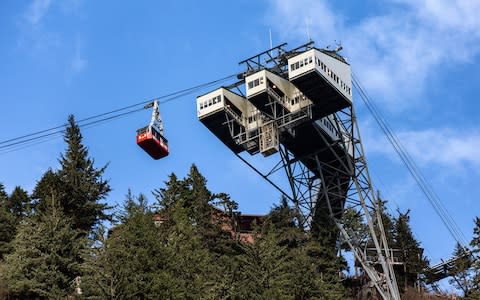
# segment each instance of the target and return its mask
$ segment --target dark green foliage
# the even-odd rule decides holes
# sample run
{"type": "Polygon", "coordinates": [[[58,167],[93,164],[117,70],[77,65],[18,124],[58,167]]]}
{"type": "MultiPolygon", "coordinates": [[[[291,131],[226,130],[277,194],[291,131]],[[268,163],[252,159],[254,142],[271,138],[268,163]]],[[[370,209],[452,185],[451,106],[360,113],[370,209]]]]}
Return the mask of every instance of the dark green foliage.
{"type": "Polygon", "coordinates": [[[418,276],[428,265],[428,261],[423,254],[423,249],[420,248],[420,244],[414,236],[409,223],[410,219],[409,215],[409,211],[402,213],[399,210],[397,217],[394,222],[394,238],[395,240],[394,247],[400,251],[400,258],[403,263],[404,261],[404,272],[397,272],[397,281],[399,284],[403,283],[405,287],[410,286],[414,286],[418,276]]]}
{"type": "MultiPolygon", "coordinates": [[[[342,217],[342,221],[346,228],[349,228],[348,232],[352,238],[352,244],[363,249],[368,241],[369,235],[368,226],[365,221],[361,214],[355,209],[349,207],[344,210],[342,217]]],[[[343,250],[350,251],[350,247],[345,241],[341,246],[343,250]]]]}
{"type": "Polygon", "coordinates": [[[84,250],[84,243],[77,230],[73,230],[69,220],[55,203],[52,208],[45,213],[41,213],[34,218],[27,218],[19,225],[18,232],[13,242],[14,251],[6,257],[6,274],[10,296],[19,299],[31,298],[52,299],[65,298],[67,294],[72,292],[71,280],[80,275],[79,265],[76,259],[84,250]]]}
{"type": "Polygon", "coordinates": [[[0,259],[4,258],[4,255],[11,252],[12,248],[11,242],[15,236],[16,232],[16,228],[23,218],[27,216],[30,212],[30,198],[27,193],[21,187],[17,186],[9,197],[5,191],[3,184],[0,183],[0,259]]]}
{"type": "Polygon", "coordinates": [[[284,246],[279,246],[278,243],[280,239],[276,233],[272,232],[261,237],[257,236],[255,243],[244,245],[244,249],[245,253],[239,257],[241,277],[240,278],[240,289],[238,295],[241,299],[283,299],[287,298],[290,282],[288,274],[290,265],[289,264],[288,249],[284,246]]]}
{"type": "Polygon", "coordinates": [[[113,228],[107,239],[104,232],[99,232],[95,246],[84,264],[86,274],[82,280],[84,295],[90,298],[109,299],[137,298],[142,299],[345,299],[343,289],[339,283],[337,259],[322,261],[325,250],[296,226],[294,214],[285,201],[275,208],[258,229],[254,244],[239,244],[229,232],[221,228],[235,228],[236,204],[225,194],[213,194],[207,188],[205,179],[193,165],[187,177],[180,180],[172,173],[165,187],[155,192],[159,205],[158,215],[154,213],[143,196],[134,197],[129,191],[123,212],[119,216],[119,224],[113,228]],[[214,203],[223,208],[225,213],[213,207],[214,203]]]}
{"type": "Polygon", "coordinates": [[[473,260],[472,267],[472,277],[471,283],[472,289],[468,299],[480,299],[480,218],[476,217],[474,221],[475,226],[474,227],[472,240],[470,244],[472,252],[471,260],[473,260]]]}
{"type": "Polygon", "coordinates": [[[454,251],[453,256],[458,258],[455,262],[454,268],[452,270],[452,276],[449,282],[458,289],[462,291],[465,296],[469,296],[472,292],[474,288],[473,277],[474,274],[472,269],[473,257],[467,253],[467,250],[457,243],[454,251]]]}
{"type": "Polygon", "coordinates": [[[31,199],[26,191],[17,185],[12,192],[9,198],[8,208],[14,216],[18,219],[28,216],[31,212],[31,199]]]}
{"type": "MultiPolygon", "coordinates": [[[[397,224],[396,224],[398,219],[395,219],[387,210],[387,201],[380,199],[380,195],[379,198],[379,210],[382,221],[383,226],[386,237],[387,243],[390,245],[396,245],[397,229],[398,231],[397,224]]],[[[409,218],[408,217],[407,224],[409,220],[409,218]]],[[[399,213],[398,211],[399,215],[400,217],[400,211],[399,213]]],[[[408,216],[408,211],[407,214],[408,216]]]]}
{"type": "Polygon", "coordinates": [[[48,210],[51,206],[48,200],[54,198],[61,203],[61,199],[66,198],[67,194],[65,190],[62,182],[60,178],[56,172],[50,169],[44,173],[42,177],[37,183],[32,194],[32,198],[35,200],[33,204],[35,212],[44,212],[48,210]]]}
{"type": "Polygon", "coordinates": [[[222,230],[222,225],[227,224],[233,227],[233,219],[236,213],[237,204],[233,201],[225,193],[214,194],[209,191],[206,186],[206,180],[199,172],[195,165],[192,166],[186,179],[180,180],[173,174],[170,177],[165,188],[158,189],[154,193],[159,204],[159,212],[167,221],[166,226],[172,226],[181,221],[188,222],[199,236],[203,245],[210,250],[219,254],[230,251],[234,244],[229,233],[222,230]],[[230,218],[224,219],[218,216],[224,216],[221,210],[214,208],[218,206],[223,207],[230,218]],[[182,220],[177,220],[178,215],[173,212],[182,211],[182,220]]]}
{"type": "MultiPolygon", "coordinates": [[[[428,260],[423,254],[423,250],[420,246],[420,244],[414,236],[410,226],[409,210],[405,214],[397,210],[397,216],[395,217],[387,211],[386,201],[379,198],[376,214],[380,215],[389,249],[393,251],[393,260],[403,263],[403,265],[394,266],[395,276],[401,292],[408,287],[413,287],[418,282],[419,276],[428,265],[428,260]]],[[[357,242],[357,246],[363,247],[374,248],[375,246],[368,233],[368,227],[364,219],[357,214],[354,210],[347,209],[343,218],[347,228],[353,228],[351,232],[355,237],[357,242]]],[[[381,233],[378,228],[374,228],[379,238],[381,233]]]]}
{"type": "Polygon", "coordinates": [[[35,188],[33,195],[36,201],[35,209],[39,211],[44,210],[46,198],[54,194],[65,214],[72,219],[72,224],[73,228],[78,229],[84,232],[88,232],[100,221],[110,219],[106,212],[109,207],[106,204],[99,202],[105,198],[110,190],[108,182],[101,178],[107,166],[98,169],[94,167],[94,160],[89,158],[87,149],[82,143],[82,136],[73,116],[69,116],[65,135],[64,139],[67,144],[67,149],[60,159],[61,168],[57,171],[50,170],[46,172],[35,188]]]}
{"type": "Polygon", "coordinates": [[[0,183],[0,261],[4,255],[10,252],[11,248],[10,242],[14,238],[15,234],[16,221],[15,219],[8,209],[8,196],[2,183],[0,183]]]}
{"type": "Polygon", "coordinates": [[[16,230],[17,221],[16,219],[4,205],[0,205],[0,260],[3,259],[4,255],[11,252],[12,248],[11,242],[15,236],[16,230]]]}
{"type": "Polygon", "coordinates": [[[146,204],[145,198],[141,195],[135,199],[129,193],[120,224],[114,228],[107,240],[103,233],[99,233],[100,242],[85,263],[86,275],[83,282],[85,295],[94,297],[116,299],[134,298],[139,299],[197,299],[206,294],[208,289],[207,280],[209,274],[214,274],[212,267],[212,261],[208,251],[202,247],[201,242],[193,227],[190,223],[184,209],[180,208],[171,212],[175,219],[175,224],[167,227],[163,224],[155,225],[152,212],[146,204]]]}
{"type": "Polygon", "coordinates": [[[8,194],[6,193],[5,188],[3,184],[3,183],[0,182],[0,205],[4,206],[8,198],[8,194]]]}

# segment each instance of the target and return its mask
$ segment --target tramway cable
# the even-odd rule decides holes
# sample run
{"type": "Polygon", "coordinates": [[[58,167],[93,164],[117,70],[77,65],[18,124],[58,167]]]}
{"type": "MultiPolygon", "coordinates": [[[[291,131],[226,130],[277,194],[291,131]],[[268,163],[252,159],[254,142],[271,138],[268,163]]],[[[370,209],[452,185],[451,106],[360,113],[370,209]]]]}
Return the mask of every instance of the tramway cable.
{"type": "Polygon", "coordinates": [[[402,145],[397,137],[380,113],[376,106],[369,98],[356,76],[352,74],[354,88],[356,88],[361,98],[387,138],[392,145],[395,151],[422,191],[447,229],[455,240],[458,243],[464,247],[468,244],[463,233],[450,215],[438,196],[425,178],[412,158],[402,145]]]}
{"type": "MultiPolygon", "coordinates": [[[[237,76],[237,74],[233,74],[219,79],[170,93],[156,98],[140,102],[120,108],[107,112],[99,114],[78,120],[77,122],[80,127],[89,126],[94,126],[99,123],[125,116],[145,109],[143,105],[156,101],[160,104],[168,103],[208,87],[231,79],[237,76]],[[136,107],[142,105],[142,108],[131,110],[124,112],[126,110],[136,107]],[[162,99],[162,101],[157,101],[162,99]]],[[[50,138],[55,138],[59,135],[64,132],[64,129],[67,124],[64,124],[50,128],[42,130],[14,138],[8,139],[0,142],[0,154],[2,154],[18,150],[20,148],[11,149],[15,147],[30,146],[41,140],[45,141],[50,138]]]]}

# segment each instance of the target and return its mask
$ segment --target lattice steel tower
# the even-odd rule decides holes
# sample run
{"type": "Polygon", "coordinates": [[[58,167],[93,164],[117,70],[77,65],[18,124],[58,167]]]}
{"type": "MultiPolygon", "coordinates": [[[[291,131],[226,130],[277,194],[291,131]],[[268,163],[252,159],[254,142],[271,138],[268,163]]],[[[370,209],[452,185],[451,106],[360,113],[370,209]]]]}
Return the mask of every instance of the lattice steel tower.
{"type": "Polygon", "coordinates": [[[285,50],[285,43],[240,62],[246,69],[239,77],[239,81],[229,86],[219,88],[197,98],[197,112],[199,120],[242,160],[288,198],[300,214],[298,222],[308,230],[318,222],[334,224],[334,230],[349,247],[383,299],[400,299],[392,264],[392,256],[387,244],[380,213],[375,208],[378,204],[371,183],[352,100],[352,85],[350,65],[337,52],[341,49],[331,50],[314,48],[313,41],[291,50],[285,50]],[[361,248],[358,234],[344,224],[342,217],[345,207],[353,207],[361,214],[368,225],[369,239],[374,248],[373,255],[361,248]],[[273,166],[268,170],[259,170],[243,151],[251,155],[262,154],[273,166]],[[287,176],[278,177],[279,172],[283,172],[287,176]]]}

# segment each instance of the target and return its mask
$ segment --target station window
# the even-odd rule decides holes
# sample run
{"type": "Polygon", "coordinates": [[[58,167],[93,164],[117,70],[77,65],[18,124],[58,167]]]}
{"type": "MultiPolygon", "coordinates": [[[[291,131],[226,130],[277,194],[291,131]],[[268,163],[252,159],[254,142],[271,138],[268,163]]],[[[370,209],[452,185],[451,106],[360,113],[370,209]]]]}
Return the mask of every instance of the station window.
{"type": "Polygon", "coordinates": [[[248,122],[250,123],[254,123],[252,122],[257,121],[258,117],[258,114],[255,114],[255,115],[248,117],[248,122]]]}
{"type": "Polygon", "coordinates": [[[248,84],[248,88],[251,89],[259,85],[264,83],[264,77],[259,77],[261,78],[258,78],[249,82],[248,84]]]}
{"type": "Polygon", "coordinates": [[[300,67],[300,63],[298,62],[296,62],[291,65],[291,70],[293,71],[299,68],[300,67]]]}

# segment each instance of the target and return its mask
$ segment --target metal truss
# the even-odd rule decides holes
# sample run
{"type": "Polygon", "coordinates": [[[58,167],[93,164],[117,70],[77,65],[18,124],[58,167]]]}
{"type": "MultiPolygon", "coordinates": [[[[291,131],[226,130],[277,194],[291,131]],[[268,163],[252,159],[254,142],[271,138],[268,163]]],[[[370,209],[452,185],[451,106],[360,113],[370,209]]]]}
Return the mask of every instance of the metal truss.
{"type": "MultiPolygon", "coordinates": [[[[228,127],[232,139],[251,155],[261,152],[272,164],[269,170],[260,170],[255,164],[245,157],[236,153],[239,158],[267,181],[291,202],[298,212],[298,223],[308,231],[320,217],[329,216],[340,242],[335,245],[347,244],[356,259],[383,299],[401,300],[393,270],[394,261],[387,243],[380,213],[377,208],[379,204],[373,189],[353,107],[348,107],[323,120],[328,120],[330,128],[334,128],[337,139],[327,134],[313,118],[313,104],[306,105],[296,112],[289,112],[284,108],[285,101],[292,100],[282,98],[271,88],[267,88],[268,102],[256,129],[250,131],[241,126],[236,126],[243,121],[234,111],[225,110],[227,123],[223,124],[228,127]],[[354,209],[368,226],[368,242],[375,250],[373,256],[362,250],[367,241],[344,222],[343,213],[346,208],[354,209]],[[306,127],[315,129],[306,144],[309,151],[298,153],[285,139],[289,137],[295,140],[298,129],[306,127]],[[309,141],[314,145],[322,145],[311,147],[307,146],[309,141]],[[262,133],[269,133],[262,140],[262,133]]],[[[286,78],[289,57],[312,48],[313,41],[286,52],[285,44],[280,45],[240,62],[245,65],[247,70],[239,77],[240,81],[226,88],[234,89],[245,83],[241,79],[258,70],[266,69],[286,78]]]]}
{"type": "MultiPolygon", "coordinates": [[[[321,210],[326,210],[336,226],[342,243],[348,245],[355,258],[361,265],[382,298],[400,300],[399,293],[393,269],[394,260],[388,246],[381,218],[378,209],[378,201],[373,189],[353,107],[349,107],[336,113],[330,121],[336,130],[341,139],[333,140],[326,134],[310,118],[309,114],[303,115],[316,130],[316,134],[313,138],[322,140],[325,146],[299,157],[294,155],[280,140],[278,155],[270,170],[264,171],[258,169],[246,159],[238,154],[236,155],[290,200],[299,213],[299,223],[307,230],[312,226],[317,214],[326,212],[321,210]],[[361,249],[366,240],[360,239],[355,231],[343,222],[343,212],[346,207],[354,208],[368,226],[368,241],[373,244],[376,254],[373,258],[361,249]],[[287,188],[284,184],[275,181],[275,175],[282,171],[288,180],[287,188]]],[[[276,115],[274,120],[278,121],[278,128],[283,131],[290,130],[295,131],[294,127],[285,126],[282,120],[290,118],[285,115],[276,115]]],[[[244,132],[235,136],[239,141],[241,136],[249,135],[244,132]]]]}

